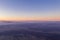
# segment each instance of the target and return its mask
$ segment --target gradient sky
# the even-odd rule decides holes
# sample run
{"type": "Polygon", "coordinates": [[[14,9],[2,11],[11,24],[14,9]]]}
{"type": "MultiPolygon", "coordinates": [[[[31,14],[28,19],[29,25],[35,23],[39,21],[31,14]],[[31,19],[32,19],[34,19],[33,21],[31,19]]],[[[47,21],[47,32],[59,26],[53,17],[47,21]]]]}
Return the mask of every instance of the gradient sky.
{"type": "Polygon", "coordinates": [[[0,0],[0,20],[16,20],[14,21],[19,20],[17,21],[22,20],[45,20],[56,21],[60,21],[60,0],[0,0]]]}

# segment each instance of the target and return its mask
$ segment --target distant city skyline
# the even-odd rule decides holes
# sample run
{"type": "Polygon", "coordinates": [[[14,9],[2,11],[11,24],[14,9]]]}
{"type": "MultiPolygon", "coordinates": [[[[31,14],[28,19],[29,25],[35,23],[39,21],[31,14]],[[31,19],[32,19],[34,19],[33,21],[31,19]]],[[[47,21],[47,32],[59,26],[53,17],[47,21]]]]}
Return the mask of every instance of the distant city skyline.
{"type": "Polygon", "coordinates": [[[8,20],[15,21],[26,21],[29,20],[27,21],[31,20],[42,21],[60,21],[60,0],[0,0],[0,20],[5,20],[10,21],[8,20]]]}

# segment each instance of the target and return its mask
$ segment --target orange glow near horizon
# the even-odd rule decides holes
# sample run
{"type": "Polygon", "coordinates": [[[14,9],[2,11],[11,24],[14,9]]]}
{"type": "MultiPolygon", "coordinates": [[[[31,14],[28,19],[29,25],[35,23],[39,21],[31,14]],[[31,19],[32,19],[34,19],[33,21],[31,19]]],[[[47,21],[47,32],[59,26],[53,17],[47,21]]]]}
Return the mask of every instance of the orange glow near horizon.
{"type": "Polygon", "coordinates": [[[60,1],[54,0],[55,1],[51,0],[48,1],[48,0],[45,1],[41,0],[39,0],[27,1],[29,0],[25,1],[26,0],[17,1],[19,0],[14,1],[10,0],[11,1],[6,0],[4,1],[0,1],[0,22],[1,20],[12,21],[60,21],[60,1]]]}
{"type": "Polygon", "coordinates": [[[5,17],[7,18],[4,17],[2,18],[0,18],[0,20],[12,21],[31,21],[29,20],[38,21],[60,21],[60,18],[58,17],[49,17],[51,18],[45,17],[46,18],[41,17],[37,18],[39,17],[31,17],[33,18],[29,17],[18,17],[20,18],[14,17],[16,18],[12,17],[13,18],[5,17]]]}

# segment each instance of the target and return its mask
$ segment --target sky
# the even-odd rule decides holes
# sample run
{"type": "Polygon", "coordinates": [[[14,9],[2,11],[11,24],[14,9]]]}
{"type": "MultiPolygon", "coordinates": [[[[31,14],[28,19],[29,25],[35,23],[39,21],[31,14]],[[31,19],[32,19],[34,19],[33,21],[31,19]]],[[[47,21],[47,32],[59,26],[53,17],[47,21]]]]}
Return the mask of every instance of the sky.
{"type": "Polygon", "coordinates": [[[29,20],[33,20],[46,21],[60,21],[60,0],[0,0],[0,20],[8,20],[21,21],[29,20]]]}

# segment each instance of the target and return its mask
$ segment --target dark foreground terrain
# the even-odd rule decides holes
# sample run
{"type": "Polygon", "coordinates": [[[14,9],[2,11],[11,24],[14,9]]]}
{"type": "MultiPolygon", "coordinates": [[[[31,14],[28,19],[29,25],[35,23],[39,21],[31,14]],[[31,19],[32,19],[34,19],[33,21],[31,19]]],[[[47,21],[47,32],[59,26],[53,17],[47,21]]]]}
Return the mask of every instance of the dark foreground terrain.
{"type": "Polygon", "coordinates": [[[21,22],[19,23],[6,23],[2,25],[1,23],[0,28],[0,40],[60,40],[60,22],[30,22],[24,23],[26,22],[22,23],[21,22]]]}

